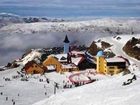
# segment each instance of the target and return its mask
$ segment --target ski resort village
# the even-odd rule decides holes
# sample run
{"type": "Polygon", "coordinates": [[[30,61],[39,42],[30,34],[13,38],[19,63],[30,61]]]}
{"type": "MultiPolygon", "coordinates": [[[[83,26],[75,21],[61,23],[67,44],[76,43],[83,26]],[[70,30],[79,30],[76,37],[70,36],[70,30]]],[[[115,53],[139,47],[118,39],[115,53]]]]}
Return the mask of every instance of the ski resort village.
{"type": "Polygon", "coordinates": [[[0,105],[140,105],[140,0],[0,0],[0,105]]]}
{"type": "MultiPolygon", "coordinates": [[[[64,36],[63,47],[45,48],[36,49],[32,49],[23,54],[21,58],[18,58],[9,63],[5,66],[1,66],[0,77],[0,105],[139,105],[140,93],[140,57],[139,53],[140,51],[140,35],[119,35],[112,37],[107,37],[95,40],[89,47],[84,46],[72,45],[70,39],[68,38],[72,36],[64,36]],[[135,58],[129,55],[125,52],[125,44],[129,43],[134,41],[135,45],[132,46],[137,48],[138,54],[135,58]]],[[[129,49],[131,46],[129,44],[129,49]]]]}

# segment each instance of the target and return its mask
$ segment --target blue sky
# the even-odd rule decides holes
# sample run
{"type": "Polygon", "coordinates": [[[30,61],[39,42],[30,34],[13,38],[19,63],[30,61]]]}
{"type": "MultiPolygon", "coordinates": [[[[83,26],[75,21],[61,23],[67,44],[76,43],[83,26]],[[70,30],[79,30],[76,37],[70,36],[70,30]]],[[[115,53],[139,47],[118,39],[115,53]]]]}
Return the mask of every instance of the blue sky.
{"type": "Polygon", "coordinates": [[[135,17],[139,17],[140,13],[140,0],[0,0],[0,12],[10,12],[21,15],[26,16],[30,15],[41,16],[60,17],[86,16],[122,16],[135,17]]]}
{"type": "Polygon", "coordinates": [[[88,8],[89,7],[93,6],[100,7],[100,6],[103,7],[123,7],[121,6],[125,7],[132,6],[130,7],[135,7],[136,5],[138,6],[140,5],[140,1],[138,0],[0,0],[0,6],[31,6],[35,7],[40,6],[47,6],[62,7],[74,8],[75,7],[83,7],[83,6],[88,8]]]}

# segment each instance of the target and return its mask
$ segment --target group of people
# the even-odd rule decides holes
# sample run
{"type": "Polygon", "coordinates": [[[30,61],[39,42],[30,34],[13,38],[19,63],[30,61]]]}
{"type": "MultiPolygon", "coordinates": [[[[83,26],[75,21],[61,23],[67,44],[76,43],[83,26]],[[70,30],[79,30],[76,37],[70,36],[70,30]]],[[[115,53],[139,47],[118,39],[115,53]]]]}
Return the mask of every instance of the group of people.
{"type": "MultiPolygon", "coordinates": [[[[17,104],[16,103],[14,99],[11,100],[11,101],[13,105],[17,104]]],[[[9,99],[9,97],[7,95],[5,98],[5,101],[8,101],[9,99]]],[[[0,92],[1,97],[3,95],[5,94],[2,92],[0,92]]],[[[19,97],[19,92],[18,95],[19,97]]]]}
{"type": "Polygon", "coordinates": [[[3,77],[4,80],[7,81],[12,81],[10,80],[12,79],[8,78],[3,77]]]}

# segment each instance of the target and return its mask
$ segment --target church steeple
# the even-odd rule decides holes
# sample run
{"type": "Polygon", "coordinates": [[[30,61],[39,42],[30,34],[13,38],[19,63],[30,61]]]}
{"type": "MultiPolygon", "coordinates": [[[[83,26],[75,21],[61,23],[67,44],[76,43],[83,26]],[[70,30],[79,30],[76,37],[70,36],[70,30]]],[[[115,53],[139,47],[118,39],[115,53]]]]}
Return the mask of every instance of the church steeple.
{"type": "Polygon", "coordinates": [[[64,41],[64,43],[69,43],[70,42],[66,34],[64,41]]]}
{"type": "Polygon", "coordinates": [[[70,53],[69,52],[69,44],[70,40],[69,42],[68,38],[66,34],[64,41],[64,54],[70,53]]]}

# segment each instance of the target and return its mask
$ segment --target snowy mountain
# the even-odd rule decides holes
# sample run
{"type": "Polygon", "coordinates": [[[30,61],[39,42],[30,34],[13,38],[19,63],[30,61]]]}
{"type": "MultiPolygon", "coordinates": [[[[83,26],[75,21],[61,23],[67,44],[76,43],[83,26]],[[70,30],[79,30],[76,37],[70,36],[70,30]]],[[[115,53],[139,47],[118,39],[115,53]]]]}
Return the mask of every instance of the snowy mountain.
{"type": "Polygon", "coordinates": [[[20,16],[9,13],[0,13],[0,28],[7,25],[12,24],[19,23],[23,23],[24,22],[22,18],[20,16]]]}
{"type": "Polygon", "coordinates": [[[58,22],[65,21],[62,19],[52,19],[54,18],[50,19],[46,17],[38,17],[30,16],[24,17],[17,15],[9,13],[0,13],[0,28],[8,25],[13,24],[21,23],[21,24],[25,23],[29,23],[42,22],[58,22]]]}
{"type": "Polygon", "coordinates": [[[0,28],[0,32],[6,33],[10,33],[14,34],[14,33],[31,34],[39,33],[41,34],[51,32],[91,32],[105,34],[135,34],[140,32],[139,28],[140,26],[140,21],[137,19],[129,19],[131,20],[123,19],[119,19],[121,20],[105,18],[104,19],[100,19],[85,21],[80,21],[62,22],[39,22],[35,23],[15,24],[8,26],[6,26],[1,29],[0,28]]]}

